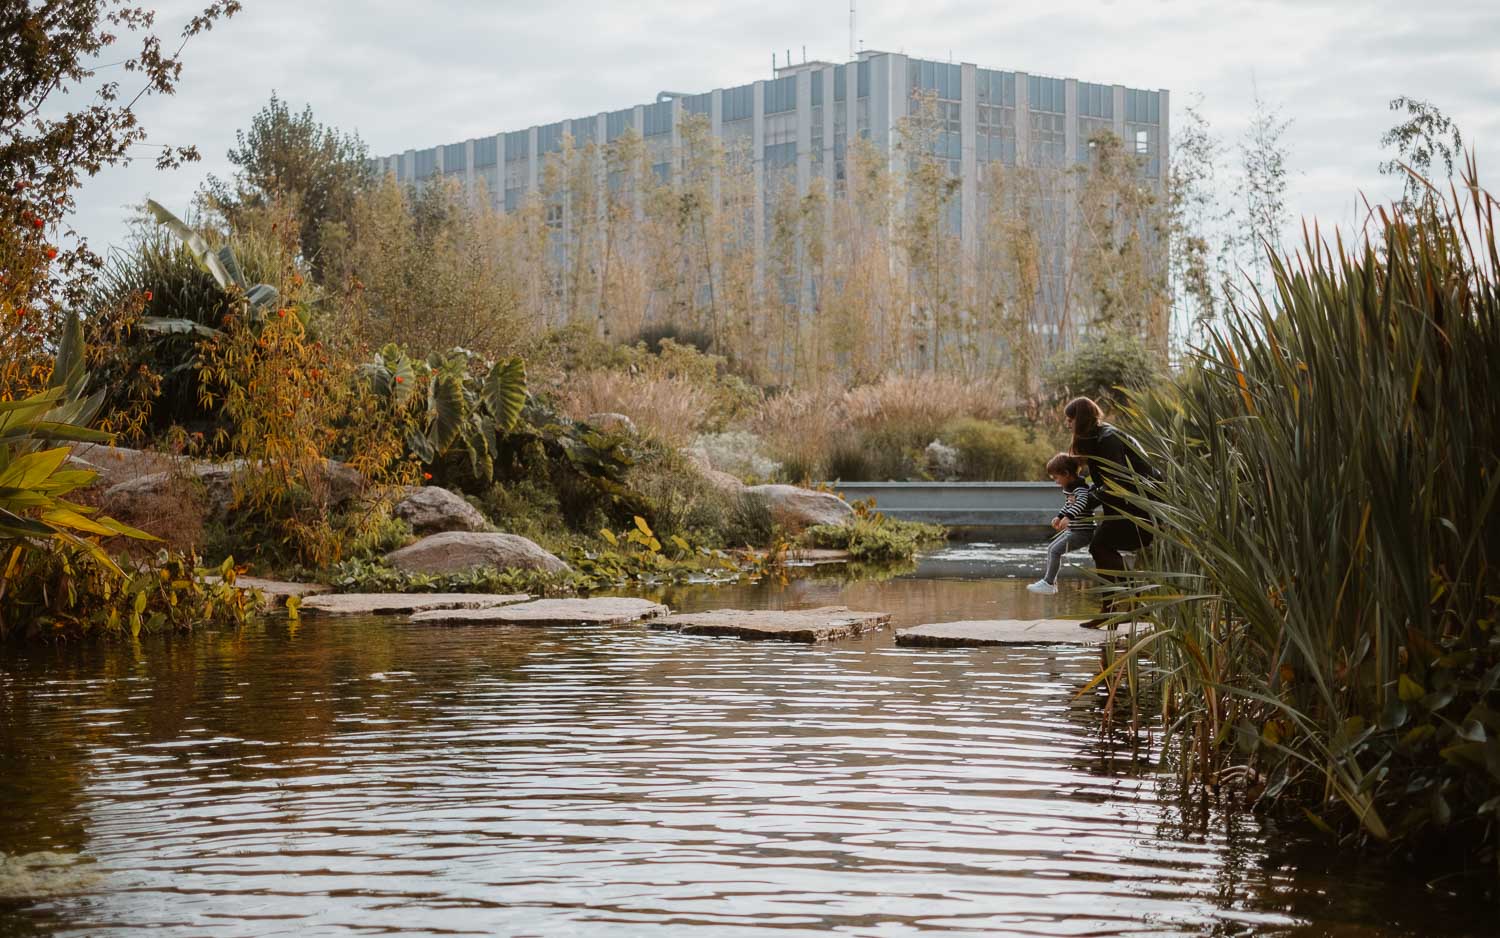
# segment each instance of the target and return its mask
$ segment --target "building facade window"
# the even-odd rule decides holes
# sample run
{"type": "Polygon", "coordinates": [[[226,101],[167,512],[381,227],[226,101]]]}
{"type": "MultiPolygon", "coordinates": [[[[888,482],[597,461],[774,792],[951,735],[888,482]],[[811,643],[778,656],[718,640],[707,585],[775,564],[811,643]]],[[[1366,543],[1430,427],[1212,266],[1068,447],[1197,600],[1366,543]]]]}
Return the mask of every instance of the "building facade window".
{"type": "Polygon", "coordinates": [[[608,113],[606,117],[606,142],[613,142],[634,126],[634,120],[633,107],[608,113]]]}
{"type": "Polygon", "coordinates": [[[1014,166],[1016,159],[1015,108],[990,105],[979,105],[976,110],[976,158],[981,162],[999,161],[1014,166]]]}
{"type": "Polygon", "coordinates": [[[1100,135],[1106,133],[1113,134],[1113,125],[1111,121],[1094,118],[1079,117],[1078,121],[1077,146],[1077,160],[1082,163],[1091,161],[1094,148],[1100,135]]]}
{"type": "Polygon", "coordinates": [[[783,112],[769,115],[765,118],[764,143],[767,149],[773,146],[788,143],[795,145],[797,134],[797,116],[795,112],[783,112]]]}
{"type": "Polygon", "coordinates": [[[1031,112],[1030,117],[1030,154],[1031,164],[1035,166],[1060,166],[1064,164],[1066,155],[1066,140],[1065,117],[1061,114],[1031,112]]]}
{"type": "Polygon", "coordinates": [[[1161,132],[1159,126],[1152,124],[1126,123],[1126,135],[1129,149],[1140,163],[1140,172],[1150,178],[1159,177],[1161,168],[1160,157],[1160,142],[1161,132]]]}
{"type": "Polygon", "coordinates": [[[1154,92],[1132,89],[1125,89],[1125,118],[1126,122],[1160,124],[1159,108],[1160,104],[1160,95],[1154,92]]]}
{"type": "Polygon", "coordinates": [[[505,156],[508,163],[528,160],[530,148],[529,131],[522,130],[505,134],[505,156]]]}
{"type": "Polygon", "coordinates": [[[564,126],[563,122],[557,122],[538,128],[538,153],[544,155],[561,151],[564,126]]]}
{"type": "Polygon", "coordinates": [[[722,93],[722,120],[725,124],[735,121],[750,119],[753,115],[753,85],[744,85],[730,89],[725,89],[722,93]]]}
{"type": "Polygon", "coordinates": [[[961,100],[962,68],[958,65],[913,59],[908,62],[908,87],[911,92],[921,91],[935,92],[940,99],[957,101],[961,100]]]}
{"type": "Polygon", "coordinates": [[[496,137],[491,136],[478,139],[474,143],[474,164],[476,168],[496,166],[498,154],[498,142],[496,137]]]}
{"type": "Polygon", "coordinates": [[[1113,89],[1109,86],[1081,81],[1078,85],[1078,109],[1080,116],[1107,119],[1112,119],[1114,115],[1113,101],[1114,101],[1113,89]]]}
{"type": "Polygon", "coordinates": [[[467,166],[466,144],[462,143],[444,145],[443,150],[443,170],[445,175],[459,173],[465,173],[467,166]]]}
{"type": "Polygon", "coordinates": [[[795,110],[797,93],[797,74],[765,82],[763,86],[763,108],[766,115],[795,110]]]}
{"type": "Polygon", "coordinates": [[[437,152],[436,147],[416,152],[414,164],[414,175],[417,180],[424,180],[435,173],[437,162],[437,152]]]}
{"type": "Polygon", "coordinates": [[[1066,110],[1065,91],[1065,82],[1061,79],[1046,78],[1038,76],[1029,76],[1028,85],[1028,108],[1034,112],[1041,111],[1064,114],[1066,110]]]}
{"type": "Polygon", "coordinates": [[[669,133],[672,128],[673,102],[668,100],[648,105],[643,108],[643,135],[648,138],[669,133]]]}

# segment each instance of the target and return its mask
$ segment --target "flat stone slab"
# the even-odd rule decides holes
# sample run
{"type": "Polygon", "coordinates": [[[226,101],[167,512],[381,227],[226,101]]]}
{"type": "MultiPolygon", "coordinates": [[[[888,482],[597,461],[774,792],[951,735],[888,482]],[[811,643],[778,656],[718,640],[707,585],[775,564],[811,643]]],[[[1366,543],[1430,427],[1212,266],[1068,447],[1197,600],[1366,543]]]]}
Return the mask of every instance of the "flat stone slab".
{"type": "Polygon", "coordinates": [[[717,610],[671,615],[648,624],[650,628],[675,630],[684,634],[735,637],[746,639],[763,639],[815,643],[857,635],[887,625],[890,620],[889,614],[879,612],[853,611],[844,605],[800,610],[717,610]]]}
{"type": "Polygon", "coordinates": [[[1109,639],[1109,630],[1082,628],[1078,620],[1040,619],[1036,620],[972,620],[921,625],[896,632],[896,644],[906,646],[959,647],[1021,645],[1062,645],[1089,646],[1102,644],[1109,639]]]}
{"type": "Polygon", "coordinates": [[[543,599],[495,608],[466,609],[452,608],[421,612],[412,616],[412,622],[538,626],[581,625],[620,625],[667,615],[671,611],[664,605],[643,599],[614,597],[543,599]]]}
{"type": "Polygon", "coordinates": [[[335,615],[408,615],[427,611],[452,609],[481,610],[525,602],[531,598],[526,594],[439,593],[354,593],[334,594],[330,593],[307,597],[301,602],[300,611],[304,613],[335,615]]]}

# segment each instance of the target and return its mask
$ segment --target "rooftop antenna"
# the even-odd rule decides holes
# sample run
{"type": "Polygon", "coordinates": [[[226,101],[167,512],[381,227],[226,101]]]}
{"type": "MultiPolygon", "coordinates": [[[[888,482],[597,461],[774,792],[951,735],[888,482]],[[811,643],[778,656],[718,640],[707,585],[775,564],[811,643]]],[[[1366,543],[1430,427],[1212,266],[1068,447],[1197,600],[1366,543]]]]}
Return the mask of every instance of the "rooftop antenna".
{"type": "Polygon", "coordinates": [[[856,58],[855,38],[856,32],[856,0],[850,0],[849,15],[849,59],[852,60],[856,58]]]}
{"type": "Polygon", "coordinates": [[[773,50],[772,57],[772,73],[773,78],[777,70],[777,59],[776,55],[773,50]]]}

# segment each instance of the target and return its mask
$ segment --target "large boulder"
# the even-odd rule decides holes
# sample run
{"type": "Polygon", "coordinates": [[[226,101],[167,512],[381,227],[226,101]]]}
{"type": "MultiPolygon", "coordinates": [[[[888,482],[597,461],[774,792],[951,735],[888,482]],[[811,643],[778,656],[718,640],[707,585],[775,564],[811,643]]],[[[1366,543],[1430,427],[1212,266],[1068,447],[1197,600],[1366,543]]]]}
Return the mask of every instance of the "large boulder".
{"type": "MultiPolygon", "coordinates": [[[[254,471],[254,467],[241,458],[224,462],[181,461],[168,470],[135,476],[110,486],[104,493],[105,504],[126,506],[140,499],[153,499],[166,492],[180,490],[185,483],[195,484],[203,494],[207,510],[212,514],[223,515],[233,504],[235,475],[245,470],[254,471]]],[[[316,486],[322,486],[330,507],[342,507],[356,498],[364,488],[366,482],[358,471],[344,463],[325,458],[319,465],[317,478],[310,480],[316,486]]]]}
{"type": "Polygon", "coordinates": [[[77,468],[91,469],[99,474],[94,484],[107,487],[141,476],[169,471],[186,459],[182,456],[102,444],[80,444],[73,448],[69,461],[77,468]]]}
{"type": "Polygon", "coordinates": [[[227,511],[233,499],[233,481],[235,473],[245,467],[243,459],[224,463],[191,462],[182,464],[171,470],[141,475],[110,486],[104,493],[104,504],[130,514],[133,503],[153,501],[169,494],[181,492],[185,485],[193,486],[202,493],[208,510],[212,513],[221,514],[227,511]]]}
{"type": "Polygon", "coordinates": [[[745,491],[751,495],[765,500],[776,523],[789,528],[798,529],[821,524],[842,524],[853,518],[853,509],[838,495],[784,484],[770,484],[746,487],[745,491]]]}
{"type": "Polygon", "coordinates": [[[707,454],[701,449],[696,447],[680,450],[685,462],[714,487],[731,494],[741,494],[748,488],[739,478],[729,473],[714,468],[707,454]]]}
{"type": "Polygon", "coordinates": [[[448,531],[484,531],[489,529],[489,524],[481,513],[461,497],[441,486],[410,487],[406,494],[392,508],[394,516],[408,523],[416,534],[427,534],[448,531]]]}
{"type": "Polygon", "coordinates": [[[386,555],[386,561],[402,572],[436,575],[462,572],[479,567],[490,567],[500,569],[529,569],[547,572],[563,572],[570,569],[563,561],[526,538],[510,534],[449,531],[430,535],[414,543],[386,555]]]}

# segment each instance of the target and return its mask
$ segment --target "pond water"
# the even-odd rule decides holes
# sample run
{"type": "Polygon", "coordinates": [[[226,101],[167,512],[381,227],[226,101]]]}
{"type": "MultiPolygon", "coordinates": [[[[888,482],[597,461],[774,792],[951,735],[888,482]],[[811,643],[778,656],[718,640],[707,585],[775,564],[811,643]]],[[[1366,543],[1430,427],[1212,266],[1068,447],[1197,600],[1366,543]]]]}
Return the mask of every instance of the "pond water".
{"type": "MultiPolygon", "coordinates": [[[[1099,739],[1094,696],[1074,697],[1097,663],[1087,649],[898,649],[888,631],[820,647],[681,636],[638,628],[417,627],[399,620],[307,620],[297,628],[275,618],[248,629],[112,646],[0,648],[0,935],[304,935],[361,933],[564,936],[1041,935],[1493,935],[1490,900],[1292,837],[1265,821],[1182,797],[1148,759],[1099,739]],[[17,886],[3,859],[44,852],[80,857],[81,865],[48,888],[17,886]]],[[[850,583],[813,576],[751,586],[673,588],[662,595],[674,607],[848,605],[892,611],[897,624],[1083,611],[1087,601],[1075,579],[1055,598],[1027,594],[1040,553],[966,544],[939,552],[901,578],[850,583]]]]}

